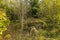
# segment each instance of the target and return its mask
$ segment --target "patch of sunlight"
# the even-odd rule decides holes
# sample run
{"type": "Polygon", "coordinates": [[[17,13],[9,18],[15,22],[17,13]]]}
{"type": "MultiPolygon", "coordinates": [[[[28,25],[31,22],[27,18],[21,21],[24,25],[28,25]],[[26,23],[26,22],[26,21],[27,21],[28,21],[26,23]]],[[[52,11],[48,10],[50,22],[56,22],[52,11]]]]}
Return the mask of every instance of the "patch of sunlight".
{"type": "Polygon", "coordinates": [[[39,40],[44,40],[44,36],[40,36],[39,40]]]}
{"type": "Polygon", "coordinates": [[[11,36],[12,35],[8,34],[4,37],[9,38],[11,38],[11,36]]]}
{"type": "Polygon", "coordinates": [[[55,33],[58,32],[58,29],[53,28],[55,29],[51,30],[51,33],[55,33]]]}
{"type": "Polygon", "coordinates": [[[59,19],[60,21],[60,13],[58,15],[57,13],[57,17],[56,15],[57,19],[59,19]]]}

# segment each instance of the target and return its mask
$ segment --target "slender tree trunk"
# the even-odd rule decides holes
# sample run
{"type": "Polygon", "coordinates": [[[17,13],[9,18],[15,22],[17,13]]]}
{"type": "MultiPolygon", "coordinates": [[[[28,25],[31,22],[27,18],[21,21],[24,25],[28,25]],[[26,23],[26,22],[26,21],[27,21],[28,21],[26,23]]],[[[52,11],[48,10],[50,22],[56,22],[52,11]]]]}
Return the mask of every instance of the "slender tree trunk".
{"type": "Polygon", "coordinates": [[[20,12],[20,18],[21,26],[21,30],[23,30],[23,25],[24,27],[23,23],[24,19],[24,6],[23,2],[25,1],[20,0],[20,9],[21,7],[20,12]]]}

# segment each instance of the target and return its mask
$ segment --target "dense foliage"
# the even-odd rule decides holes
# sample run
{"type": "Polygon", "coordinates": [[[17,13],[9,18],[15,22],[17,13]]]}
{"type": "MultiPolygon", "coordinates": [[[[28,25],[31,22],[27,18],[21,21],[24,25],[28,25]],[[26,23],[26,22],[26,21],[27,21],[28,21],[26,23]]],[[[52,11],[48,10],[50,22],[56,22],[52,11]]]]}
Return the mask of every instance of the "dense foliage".
{"type": "Polygon", "coordinates": [[[7,17],[6,13],[2,11],[0,11],[0,33],[1,35],[3,31],[7,30],[7,26],[9,25],[9,19],[7,17]]]}
{"type": "Polygon", "coordinates": [[[5,0],[7,1],[3,0],[0,0],[0,35],[1,33],[0,37],[1,35],[0,40],[60,40],[60,1],[58,0],[16,0],[18,1],[14,0],[5,0]]]}

